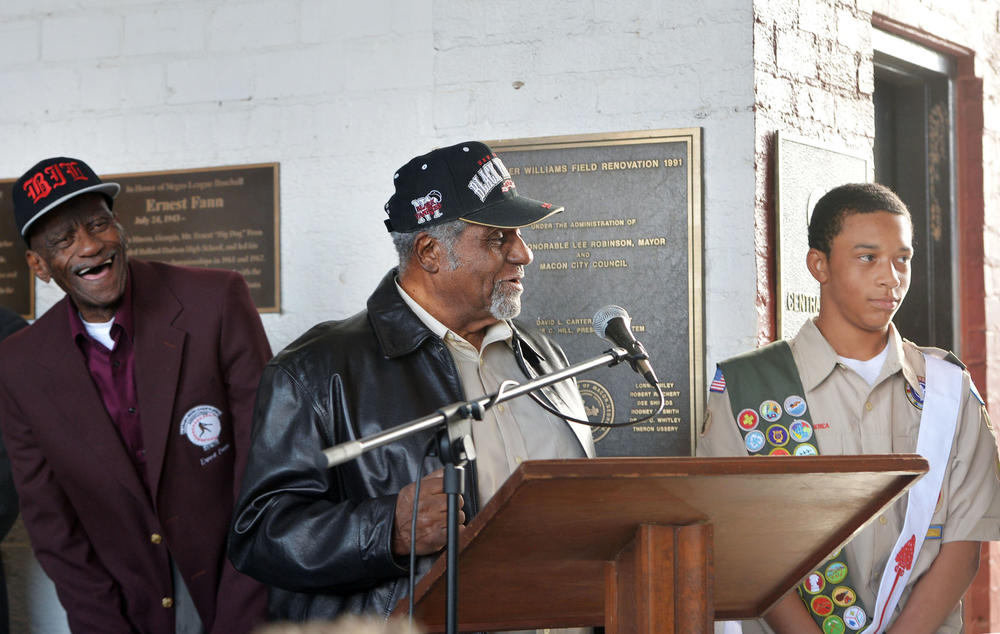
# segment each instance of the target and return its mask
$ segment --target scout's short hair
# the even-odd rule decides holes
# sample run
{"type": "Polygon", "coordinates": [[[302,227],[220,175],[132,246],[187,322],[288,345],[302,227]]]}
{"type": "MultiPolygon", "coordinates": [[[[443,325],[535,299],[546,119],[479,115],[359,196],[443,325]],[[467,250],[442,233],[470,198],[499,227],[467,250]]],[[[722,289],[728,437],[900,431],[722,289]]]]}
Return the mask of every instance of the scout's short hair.
{"type": "Polygon", "coordinates": [[[862,213],[886,212],[904,216],[912,223],[911,215],[907,207],[893,191],[883,185],[876,183],[853,183],[839,186],[829,191],[816,203],[808,228],[808,243],[810,248],[816,249],[829,256],[833,240],[840,232],[845,218],[850,215],[862,213]]]}

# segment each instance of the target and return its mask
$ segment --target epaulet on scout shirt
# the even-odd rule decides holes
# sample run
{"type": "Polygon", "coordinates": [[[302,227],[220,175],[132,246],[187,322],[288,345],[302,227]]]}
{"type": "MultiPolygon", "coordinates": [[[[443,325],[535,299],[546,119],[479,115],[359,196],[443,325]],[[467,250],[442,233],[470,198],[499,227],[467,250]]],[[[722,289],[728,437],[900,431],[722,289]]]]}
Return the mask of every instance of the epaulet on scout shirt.
{"type": "MultiPolygon", "coordinates": [[[[940,358],[952,363],[967,373],[967,367],[953,352],[930,346],[918,346],[909,340],[903,339],[925,354],[929,354],[935,357],[940,358]]],[[[982,398],[970,376],[969,383],[970,387],[970,391],[979,403],[985,407],[984,399],[982,398]]]]}

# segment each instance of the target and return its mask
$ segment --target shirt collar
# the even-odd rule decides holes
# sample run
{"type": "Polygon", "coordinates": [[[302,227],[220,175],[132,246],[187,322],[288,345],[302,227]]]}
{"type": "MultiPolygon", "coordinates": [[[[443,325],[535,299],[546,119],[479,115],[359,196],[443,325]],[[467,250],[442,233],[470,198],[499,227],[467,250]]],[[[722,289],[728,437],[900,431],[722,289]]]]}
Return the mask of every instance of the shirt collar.
{"type": "MultiPolygon", "coordinates": [[[[127,274],[125,288],[120,306],[113,317],[112,336],[115,330],[114,326],[119,326],[125,333],[130,343],[134,340],[131,282],[131,275],[127,274]]],[[[89,337],[78,310],[72,299],[68,297],[67,306],[69,314],[69,320],[72,337],[77,341],[80,336],[89,337]]]]}
{"type": "MultiPolygon", "coordinates": [[[[471,346],[465,339],[440,322],[409,295],[401,286],[397,277],[395,284],[401,298],[427,328],[438,337],[445,341],[452,340],[471,346]]],[[[511,326],[506,321],[502,320],[489,327],[484,337],[482,348],[483,350],[492,343],[499,341],[506,341],[509,346],[513,333],[511,326]]]]}
{"type": "MultiPolygon", "coordinates": [[[[810,358],[800,372],[803,387],[807,392],[813,390],[831,374],[839,363],[837,354],[815,324],[813,319],[808,319],[795,337],[810,353],[810,358]]],[[[906,359],[902,343],[902,339],[894,325],[890,321],[886,360],[875,384],[901,370],[905,380],[915,389],[918,385],[917,375],[912,365],[906,359]]]]}

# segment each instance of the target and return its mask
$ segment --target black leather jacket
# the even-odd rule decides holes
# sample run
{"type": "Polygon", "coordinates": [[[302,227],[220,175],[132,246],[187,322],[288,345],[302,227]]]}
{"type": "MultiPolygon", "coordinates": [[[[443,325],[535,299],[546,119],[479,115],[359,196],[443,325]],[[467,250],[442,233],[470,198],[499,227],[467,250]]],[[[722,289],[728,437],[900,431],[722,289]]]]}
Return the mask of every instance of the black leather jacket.
{"type": "MultiPolygon", "coordinates": [[[[400,297],[394,283],[396,269],[386,275],[368,301],[367,310],[345,320],[318,324],[277,355],[265,368],[257,398],[252,444],[229,542],[229,556],[238,570],[270,585],[270,616],[282,619],[332,618],[343,612],[389,614],[407,590],[407,560],[392,556],[390,545],[397,491],[417,478],[418,460],[433,432],[419,433],[369,452],[352,461],[328,470],[315,466],[320,449],[367,436],[434,412],[438,407],[465,399],[458,372],[444,342],[427,329],[400,297]]],[[[549,372],[566,365],[566,357],[553,342],[514,323],[515,338],[520,339],[529,374],[549,372]]],[[[573,381],[565,381],[546,391],[547,398],[561,410],[581,415],[582,403],[573,381]]],[[[474,469],[466,469],[466,517],[474,516],[479,506],[474,469]]],[[[424,475],[443,466],[435,456],[424,459],[424,475]]],[[[418,558],[418,572],[426,571],[434,557],[418,558]]]]}

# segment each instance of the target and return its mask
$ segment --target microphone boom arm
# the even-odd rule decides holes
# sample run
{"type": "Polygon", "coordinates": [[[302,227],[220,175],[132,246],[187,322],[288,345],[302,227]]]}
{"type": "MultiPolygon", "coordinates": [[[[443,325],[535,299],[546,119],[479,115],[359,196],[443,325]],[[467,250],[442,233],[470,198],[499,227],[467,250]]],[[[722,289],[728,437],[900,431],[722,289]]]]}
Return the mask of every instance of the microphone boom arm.
{"type": "Polygon", "coordinates": [[[454,403],[443,407],[436,412],[361,439],[338,444],[323,450],[318,460],[318,467],[325,469],[347,462],[371,450],[423,431],[437,428],[455,421],[481,417],[481,412],[494,405],[578,375],[601,366],[611,367],[629,359],[630,353],[624,349],[616,346],[601,355],[512,387],[502,385],[500,391],[468,401],[454,403]]]}

